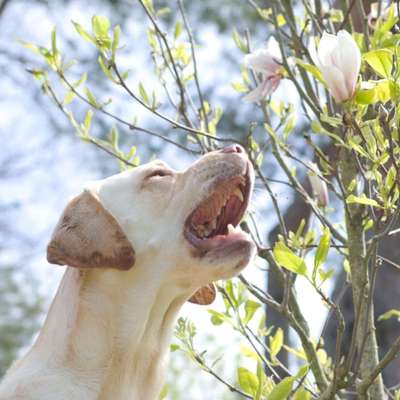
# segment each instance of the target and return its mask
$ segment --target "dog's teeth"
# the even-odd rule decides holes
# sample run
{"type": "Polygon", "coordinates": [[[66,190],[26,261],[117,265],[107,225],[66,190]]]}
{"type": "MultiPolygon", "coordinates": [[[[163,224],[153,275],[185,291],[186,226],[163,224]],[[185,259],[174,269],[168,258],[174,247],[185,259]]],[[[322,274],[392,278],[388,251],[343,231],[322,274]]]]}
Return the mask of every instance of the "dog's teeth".
{"type": "Polygon", "coordinates": [[[217,225],[217,219],[213,219],[211,223],[210,224],[210,229],[212,230],[216,229],[217,225]]]}
{"type": "Polygon", "coordinates": [[[194,229],[199,237],[204,237],[205,229],[207,229],[203,226],[205,225],[198,225],[194,227],[194,229]]]}
{"type": "Polygon", "coordinates": [[[244,200],[244,199],[242,191],[237,187],[236,188],[233,192],[234,197],[235,195],[242,203],[244,200]]]}
{"type": "Polygon", "coordinates": [[[228,234],[235,233],[236,230],[235,227],[234,228],[232,224],[228,224],[228,234]]]}

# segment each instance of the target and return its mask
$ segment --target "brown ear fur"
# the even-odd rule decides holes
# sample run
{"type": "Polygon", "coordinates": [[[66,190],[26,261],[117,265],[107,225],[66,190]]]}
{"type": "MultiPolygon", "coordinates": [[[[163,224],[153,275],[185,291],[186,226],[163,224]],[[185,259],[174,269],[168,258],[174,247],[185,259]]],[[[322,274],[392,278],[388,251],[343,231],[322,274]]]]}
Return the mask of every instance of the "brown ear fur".
{"type": "Polygon", "coordinates": [[[211,284],[202,287],[196,291],[188,301],[192,303],[198,304],[201,305],[208,305],[212,303],[215,299],[216,295],[216,290],[215,286],[212,282],[211,284]]]}
{"type": "Polygon", "coordinates": [[[114,217],[104,208],[100,202],[92,193],[85,191],[68,203],[54,231],[50,242],[47,248],[47,259],[50,263],[80,268],[114,268],[122,270],[129,270],[135,262],[135,253],[131,244],[114,217]]]}

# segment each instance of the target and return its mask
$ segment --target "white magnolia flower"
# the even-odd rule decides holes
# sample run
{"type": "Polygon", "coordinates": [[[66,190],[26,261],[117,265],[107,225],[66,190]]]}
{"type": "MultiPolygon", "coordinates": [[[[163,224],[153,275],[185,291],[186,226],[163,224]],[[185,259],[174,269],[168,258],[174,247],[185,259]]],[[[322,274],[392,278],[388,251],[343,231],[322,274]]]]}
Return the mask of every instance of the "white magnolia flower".
{"type": "Polygon", "coordinates": [[[321,173],[318,167],[315,163],[309,163],[310,170],[308,174],[309,179],[314,196],[317,201],[318,205],[324,207],[328,206],[329,202],[329,197],[327,185],[325,181],[321,177],[321,173]]]}
{"type": "Polygon", "coordinates": [[[343,102],[353,97],[357,82],[361,64],[361,53],[353,37],[346,30],[341,30],[335,35],[324,32],[319,44],[317,52],[318,64],[320,70],[327,84],[330,91],[336,102],[343,102]]]}
{"type": "Polygon", "coordinates": [[[248,93],[244,98],[246,101],[260,101],[268,95],[275,91],[283,77],[282,61],[280,49],[276,40],[271,36],[265,48],[257,49],[252,53],[245,56],[244,61],[244,65],[248,68],[252,69],[255,73],[261,75],[261,80],[255,89],[248,93]]]}

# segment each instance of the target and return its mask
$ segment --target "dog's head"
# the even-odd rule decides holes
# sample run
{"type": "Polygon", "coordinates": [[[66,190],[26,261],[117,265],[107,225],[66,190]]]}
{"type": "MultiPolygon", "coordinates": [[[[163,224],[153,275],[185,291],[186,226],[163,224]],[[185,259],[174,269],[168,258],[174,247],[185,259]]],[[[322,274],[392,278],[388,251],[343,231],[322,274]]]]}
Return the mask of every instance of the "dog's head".
{"type": "Polygon", "coordinates": [[[212,286],[207,286],[213,281],[234,276],[250,262],[255,252],[255,246],[249,236],[238,227],[248,205],[253,185],[254,174],[253,169],[242,148],[236,145],[225,149],[208,153],[186,170],[181,172],[175,171],[160,161],[155,161],[91,184],[87,189],[68,204],[54,232],[48,248],[48,262],[80,268],[114,268],[123,270],[149,263],[153,260],[155,265],[163,265],[163,270],[158,272],[166,275],[183,287],[195,289],[205,285],[207,289],[200,292],[192,300],[199,303],[208,303],[215,294],[212,286]]]}

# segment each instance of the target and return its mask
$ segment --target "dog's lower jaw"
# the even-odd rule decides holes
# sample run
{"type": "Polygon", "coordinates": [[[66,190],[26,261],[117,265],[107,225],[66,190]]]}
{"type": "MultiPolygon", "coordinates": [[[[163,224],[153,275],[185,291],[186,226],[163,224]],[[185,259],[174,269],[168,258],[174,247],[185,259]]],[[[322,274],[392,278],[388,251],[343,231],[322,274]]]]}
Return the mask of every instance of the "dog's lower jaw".
{"type": "Polygon", "coordinates": [[[10,380],[6,377],[0,388],[0,400],[20,398],[27,400],[84,400],[151,400],[156,399],[163,383],[163,374],[175,319],[186,297],[177,295],[176,288],[160,285],[166,277],[155,277],[154,272],[158,269],[149,265],[123,273],[111,270],[99,271],[82,271],[68,267],[38,339],[28,354],[11,369],[10,380]],[[148,290],[144,290],[144,285],[148,285],[148,290]],[[18,382],[14,387],[12,382],[18,382]]]}

